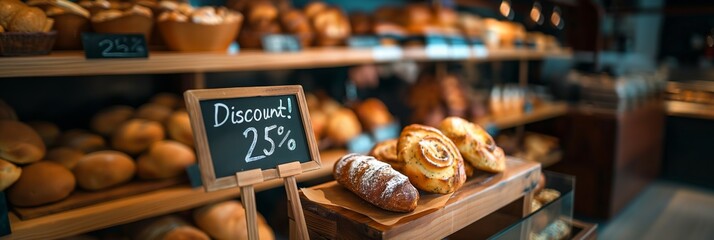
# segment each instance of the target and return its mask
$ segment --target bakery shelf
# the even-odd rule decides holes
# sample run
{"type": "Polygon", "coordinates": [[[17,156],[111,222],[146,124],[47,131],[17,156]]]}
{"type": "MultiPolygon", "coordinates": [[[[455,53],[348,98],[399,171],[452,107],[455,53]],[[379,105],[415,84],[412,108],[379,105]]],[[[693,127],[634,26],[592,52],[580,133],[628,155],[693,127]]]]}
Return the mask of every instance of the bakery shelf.
{"type": "Polygon", "coordinates": [[[568,112],[568,104],[564,102],[553,102],[551,103],[545,103],[535,108],[531,111],[527,113],[509,114],[503,116],[493,117],[489,116],[476,119],[475,122],[483,126],[492,126],[501,129],[506,129],[530,123],[544,120],[564,115],[568,112]]]}
{"type": "MultiPolygon", "coordinates": [[[[102,203],[54,214],[22,221],[15,214],[10,214],[12,234],[1,238],[4,239],[53,239],[71,236],[152,217],[193,208],[213,202],[237,197],[241,194],[238,188],[228,189],[207,193],[201,188],[192,188],[188,186],[176,186],[102,203]]],[[[321,152],[322,168],[302,174],[297,177],[298,181],[305,181],[332,175],[332,165],[342,156],[346,154],[346,150],[330,150],[321,152]]],[[[283,185],[279,178],[256,185],[257,191],[273,188],[283,185]]]]}
{"type": "Polygon", "coordinates": [[[485,55],[476,56],[472,55],[467,58],[433,58],[428,56],[423,48],[407,48],[398,56],[377,56],[372,49],[351,49],[343,48],[315,48],[293,53],[269,53],[253,50],[246,50],[236,54],[206,53],[152,52],[148,59],[114,59],[86,60],[82,51],[58,51],[46,56],[18,57],[0,58],[0,77],[30,77],[53,76],[151,74],[174,73],[194,73],[213,72],[311,68],[345,66],[358,64],[404,60],[427,61],[453,60],[482,61],[530,60],[548,58],[568,58],[572,56],[572,52],[568,50],[540,51],[528,49],[519,49],[491,50],[485,55]]]}
{"type": "Polygon", "coordinates": [[[671,116],[686,117],[696,118],[703,119],[714,120],[714,106],[712,105],[679,101],[666,101],[666,107],[667,115],[671,116]]]}

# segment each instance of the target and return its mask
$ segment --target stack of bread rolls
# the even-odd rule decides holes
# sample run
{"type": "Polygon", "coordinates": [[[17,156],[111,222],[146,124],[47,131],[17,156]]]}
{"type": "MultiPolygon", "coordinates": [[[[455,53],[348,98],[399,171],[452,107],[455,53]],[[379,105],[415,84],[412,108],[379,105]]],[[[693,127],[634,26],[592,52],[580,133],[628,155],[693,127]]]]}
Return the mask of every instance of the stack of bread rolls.
{"type": "Polygon", "coordinates": [[[18,0],[0,0],[0,32],[22,32],[26,33],[37,32],[47,32],[53,27],[54,20],[48,17],[42,9],[35,7],[31,7],[18,0]]]}
{"type": "Polygon", "coordinates": [[[133,107],[121,105],[112,106],[98,112],[90,121],[90,129],[74,129],[63,131],[54,123],[43,121],[36,121],[28,124],[18,121],[13,109],[8,105],[0,101],[0,116],[6,119],[0,119],[0,168],[5,173],[0,178],[0,190],[8,189],[8,198],[13,205],[27,207],[42,205],[58,201],[67,197],[77,187],[87,191],[99,191],[119,186],[136,178],[151,180],[177,177],[183,174],[186,167],[197,162],[193,146],[193,136],[188,115],[183,108],[182,100],[176,95],[163,93],[156,96],[135,111],[133,107]]]}
{"type": "Polygon", "coordinates": [[[316,37],[314,44],[317,46],[332,46],[343,45],[345,41],[351,34],[351,28],[348,16],[339,8],[335,6],[331,6],[319,1],[308,3],[304,9],[305,15],[309,18],[316,37]]]}
{"type": "Polygon", "coordinates": [[[262,37],[269,34],[277,34],[282,32],[280,24],[278,20],[278,8],[270,0],[254,0],[248,2],[244,8],[244,12],[246,19],[244,26],[242,28],[238,38],[239,43],[242,48],[262,48],[262,37]]]}

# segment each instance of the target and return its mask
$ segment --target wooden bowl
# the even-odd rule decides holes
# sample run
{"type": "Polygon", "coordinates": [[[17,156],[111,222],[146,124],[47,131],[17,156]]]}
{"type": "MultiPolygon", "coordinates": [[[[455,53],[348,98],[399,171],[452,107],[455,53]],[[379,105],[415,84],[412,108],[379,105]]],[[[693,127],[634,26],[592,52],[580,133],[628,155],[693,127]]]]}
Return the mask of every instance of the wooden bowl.
{"type": "Polygon", "coordinates": [[[55,42],[54,49],[63,50],[78,50],[82,49],[82,32],[90,32],[90,26],[89,19],[83,16],[71,13],[61,14],[52,16],[55,22],[54,24],[54,28],[57,32],[57,38],[55,42]]]}
{"type": "Polygon", "coordinates": [[[153,18],[147,16],[136,14],[131,14],[114,19],[98,22],[92,22],[92,26],[95,32],[100,33],[134,34],[142,34],[145,36],[146,42],[150,41],[151,32],[153,25],[153,18]]]}
{"type": "Polygon", "coordinates": [[[209,51],[222,52],[226,51],[239,32],[242,21],[237,21],[215,25],[199,24],[188,22],[162,21],[157,24],[162,37],[169,49],[177,51],[188,52],[209,51]]]}

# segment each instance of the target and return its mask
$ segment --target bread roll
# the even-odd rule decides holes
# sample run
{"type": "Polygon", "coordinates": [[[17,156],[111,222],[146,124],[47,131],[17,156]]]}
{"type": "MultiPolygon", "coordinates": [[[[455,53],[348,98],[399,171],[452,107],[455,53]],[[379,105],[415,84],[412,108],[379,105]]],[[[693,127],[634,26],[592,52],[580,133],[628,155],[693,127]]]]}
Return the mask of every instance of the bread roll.
{"type": "Polygon", "coordinates": [[[128,225],[127,231],[132,234],[131,239],[140,240],[209,240],[210,238],[206,233],[190,225],[185,221],[177,216],[170,215],[154,219],[145,220],[128,225]]]}
{"type": "Polygon", "coordinates": [[[19,13],[19,11],[27,7],[27,6],[18,0],[0,0],[0,25],[6,28],[9,26],[10,22],[14,19],[15,15],[19,13]]]}
{"type": "Polygon", "coordinates": [[[423,125],[413,124],[404,128],[399,138],[397,149],[398,149],[398,158],[405,163],[403,173],[408,176],[411,183],[421,190],[434,193],[444,194],[453,192],[460,188],[466,180],[466,176],[462,157],[454,143],[437,129],[423,125]]]}
{"type": "Polygon", "coordinates": [[[135,115],[136,118],[149,120],[158,122],[162,123],[172,114],[172,109],[166,106],[155,103],[148,103],[139,107],[136,112],[135,115]]]}
{"type": "Polygon", "coordinates": [[[304,10],[305,14],[308,18],[312,18],[318,14],[319,13],[323,11],[328,7],[324,2],[316,1],[312,1],[305,6],[304,10]]]}
{"type": "Polygon", "coordinates": [[[25,164],[38,161],[44,157],[46,148],[40,136],[29,126],[21,122],[12,120],[0,120],[0,158],[4,159],[17,164],[25,164]]]}
{"type": "Polygon", "coordinates": [[[378,143],[374,145],[372,149],[370,150],[369,155],[372,156],[381,161],[387,163],[391,165],[393,169],[401,172],[403,170],[404,164],[397,156],[397,147],[398,139],[389,139],[391,140],[386,140],[378,143]]]}
{"type": "Polygon", "coordinates": [[[439,127],[445,135],[449,137],[457,146],[465,160],[477,169],[485,171],[498,173],[504,171],[506,167],[505,156],[502,149],[496,146],[495,142],[492,138],[484,129],[479,126],[461,118],[455,117],[448,117],[442,121],[439,127]]]}
{"type": "Polygon", "coordinates": [[[44,30],[47,19],[47,17],[44,12],[40,8],[32,7],[26,7],[18,11],[14,16],[14,17],[7,26],[7,30],[11,32],[43,32],[44,30]]]}
{"type": "Polygon", "coordinates": [[[100,190],[119,185],[128,181],[133,177],[136,170],[136,166],[133,160],[127,155],[117,151],[107,150],[88,154],[81,159],[79,161],[73,170],[79,186],[87,190],[100,190]]]}
{"type": "Polygon", "coordinates": [[[10,162],[0,158],[0,191],[3,191],[17,181],[21,175],[22,169],[16,166],[10,162]]]}
{"type": "MultiPolygon", "coordinates": [[[[18,120],[18,118],[15,111],[12,107],[2,100],[0,100],[0,120],[18,120]]],[[[4,0],[7,1],[14,1],[12,0],[4,0]]],[[[1,5],[0,9],[2,9],[1,5]]],[[[0,27],[2,27],[1,24],[0,27]]]]}
{"type": "Polygon", "coordinates": [[[90,125],[91,129],[96,132],[105,136],[109,136],[113,134],[115,130],[119,128],[122,124],[130,119],[134,114],[134,108],[129,106],[121,105],[118,105],[102,110],[93,116],[91,120],[90,125]]]}
{"type": "Polygon", "coordinates": [[[60,131],[59,127],[55,124],[50,122],[42,121],[36,121],[28,123],[38,134],[44,142],[46,146],[52,146],[60,135],[60,131]]]}
{"type": "Polygon", "coordinates": [[[357,106],[355,111],[365,128],[369,131],[373,131],[394,121],[393,117],[387,108],[381,100],[374,98],[370,98],[357,105],[357,106]]]}
{"type": "Polygon", "coordinates": [[[97,134],[91,133],[87,131],[79,129],[72,129],[74,130],[69,130],[60,136],[58,143],[59,146],[74,148],[87,153],[106,149],[107,145],[103,137],[102,137],[97,134]]]}
{"type": "Polygon", "coordinates": [[[72,170],[76,166],[80,159],[84,157],[85,153],[82,151],[74,148],[66,147],[58,147],[49,150],[45,158],[46,159],[62,165],[66,167],[67,169],[72,170]]]}
{"type": "Polygon", "coordinates": [[[386,210],[398,212],[411,212],[416,208],[419,197],[418,191],[410,182],[408,178],[399,172],[391,168],[391,166],[372,157],[355,154],[349,154],[344,156],[334,164],[333,175],[337,182],[371,204],[386,210]]]}
{"type": "Polygon", "coordinates": [[[210,237],[204,232],[194,227],[186,225],[188,226],[183,226],[177,227],[166,233],[162,239],[165,240],[210,240],[210,237]]]}
{"type": "Polygon", "coordinates": [[[282,13],[281,12],[280,21],[282,28],[286,33],[290,33],[297,36],[300,43],[303,48],[310,46],[314,38],[314,35],[312,27],[310,24],[309,20],[301,11],[293,9],[282,13]]]}
{"type": "Polygon", "coordinates": [[[22,173],[19,179],[9,188],[7,193],[9,202],[16,206],[25,207],[30,207],[37,206],[58,201],[68,197],[75,187],[75,178],[73,174],[63,166],[49,161],[42,161],[30,165],[22,169],[22,173]]]}
{"type": "Polygon", "coordinates": [[[326,136],[331,140],[337,145],[344,145],[350,140],[359,135],[362,131],[359,120],[352,110],[345,108],[343,108],[328,116],[328,122],[327,120],[326,136]]]}
{"type": "Polygon", "coordinates": [[[559,197],[561,195],[559,191],[552,189],[545,188],[533,197],[544,205],[553,201],[559,197]]]}
{"type": "Polygon", "coordinates": [[[194,151],[190,148],[178,142],[169,140],[157,142],[151,145],[149,151],[138,159],[138,174],[141,179],[161,179],[179,176],[185,172],[186,167],[196,163],[196,157],[194,151]]]}
{"type": "Polygon", "coordinates": [[[183,100],[177,95],[172,93],[168,93],[164,92],[165,93],[159,93],[153,96],[149,101],[151,103],[161,105],[167,107],[171,109],[175,109],[179,108],[184,105],[183,100]]]}
{"type": "MultiPolygon", "coordinates": [[[[208,205],[195,210],[193,215],[196,225],[215,239],[223,240],[236,239],[247,239],[247,225],[246,212],[240,202],[233,200],[208,205]]],[[[274,238],[272,231],[265,221],[263,217],[258,213],[257,219],[259,231],[259,239],[264,240],[270,240],[274,238]]]]}
{"type": "Polygon", "coordinates": [[[165,133],[161,124],[157,122],[141,119],[134,119],[126,122],[117,130],[112,139],[112,146],[116,149],[127,153],[131,155],[138,154],[146,150],[154,143],[164,139],[165,133]]]}
{"type": "Polygon", "coordinates": [[[193,133],[190,122],[190,117],[186,111],[181,110],[175,112],[168,118],[167,123],[167,128],[168,134],[170,138],[191,147],[195,146],[194,145],[194,138],[193,133]]]}

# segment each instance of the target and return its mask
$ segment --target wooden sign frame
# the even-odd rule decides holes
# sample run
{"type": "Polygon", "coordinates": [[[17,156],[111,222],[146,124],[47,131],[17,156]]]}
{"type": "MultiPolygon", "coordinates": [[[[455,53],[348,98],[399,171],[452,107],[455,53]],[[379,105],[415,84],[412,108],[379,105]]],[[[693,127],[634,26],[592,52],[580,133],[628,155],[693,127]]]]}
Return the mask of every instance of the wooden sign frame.
{"type": "MultiPolygon", "coordinates": [[[[206,100],[259,97],[266,96],[293,95],[296,97],[299,110],[302,121],[302,126],[305,131],[306,141],[308,145],[308,149],[311,160],[300,164],[302,172],[316,170],[320,168],[321,164],[319,152],[312,129],[310,118],[302,86],[298,85],[284,85],[286,86],[263,87],[252,87],[209,89],[189,90],[184,93],[194,135],[196,149],[200,167],[202,181],[206,191],[209,192],[234,187],[240,187],[236,175],[217,178],[215,172],[205,128],[205,121],[203,118],[200,102],[206,100]]],[[[262,180],[265,181],[281,177],[276,165],[275,168],[262,170],[262,180]]]]}

